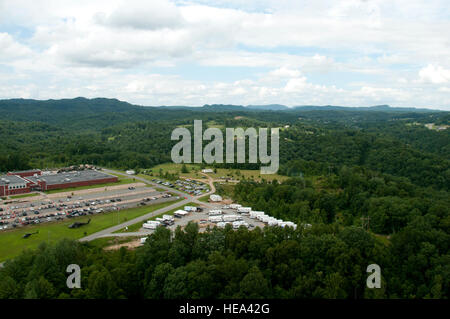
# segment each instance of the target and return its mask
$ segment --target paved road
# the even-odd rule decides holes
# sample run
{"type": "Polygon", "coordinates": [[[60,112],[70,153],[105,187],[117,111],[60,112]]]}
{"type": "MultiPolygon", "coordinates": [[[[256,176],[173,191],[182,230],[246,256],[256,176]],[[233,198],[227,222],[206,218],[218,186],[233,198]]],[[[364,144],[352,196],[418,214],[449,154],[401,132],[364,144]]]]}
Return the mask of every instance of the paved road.
{"type": "Polygon", "coordinates": [[[106,235],[110,235],[114,232],[122,229],[128,226],[130,226],[136,223],[145,221],[150,218],[168,211],[176,208],[180,206],[180,205],[184,205],[190,202],[190,200],[186,199],[185,200],[178,202],[168,206],[138,217],[129,221],[123,223],[103,230],[85,237],[81,238],[80,241],[90,241],[98,238],[105,237],[109,237],[106,235]]]}
{"type": "MultiPolygon", "coordinates": [[[[210,208],[214,207],[210,204],[199,201],[198,198],[207,195],[213,194],[215,190],[214,186],[209,193],[203,194],[196,197],[190,195],[174,189],[150,181],[145,178],[138,176],[131,176],[134,178],[147,184],[152,185],[156,187],[164,189],[185,198],[185,200],[144,215],[123,223],[103,230],[85,237],[78,240],[83,242],[92,240],[103,237],[108,237],[112,236],[119,237],[134,236],[149,235],[145,232],[112,234],[114,232],[137,223],[145,221],[152,217],[166,212],[176,208],[183,205],[193,202],[197,204],[201,204],[210,208]]],[[[115,174],[127,177],[130,177],[130,175],[117,171],[109,169],[103,168],[104,172],[115,174]]],[[[210,184],[213,186],[211,177],[208,176],[210,184]]]]}

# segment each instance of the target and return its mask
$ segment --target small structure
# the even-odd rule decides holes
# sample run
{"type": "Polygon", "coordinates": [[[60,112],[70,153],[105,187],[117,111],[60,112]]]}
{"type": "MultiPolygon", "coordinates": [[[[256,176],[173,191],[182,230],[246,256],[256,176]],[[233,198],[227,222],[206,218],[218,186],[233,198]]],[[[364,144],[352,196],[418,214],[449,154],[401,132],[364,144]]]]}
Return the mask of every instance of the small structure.
{"type": "Polygon", "coordinates": [[[126,174],[130,175],[134,175],[137,173],[133,170],[126,170],[126,174]]]}
{"type": "Polygon", "coordinates": [[[219,195],[214,194],[210,195],[210,201],[214,202],[218,202],[222,201],[222,197],[219,195]]]}
{"type": "Polygon", "coordinates": [[[183,210],[178,210],[174,212],[174,216],[177,217],[183,217],[189,214],[187,211],[183,210]]]}
{"type": "Polygon", "coordinates": [[[171,215],[166,215],[166,214],[162,216],[163,220],[173,221],[174,219],[175,218],[171,215]]]}
{"type": "Polygon", "coordinates": [[[147,220],[147,222],[143,224],[143,228],[148,229],[154,230],[155,229],[159,226],[160,226],[161,223],[158,221],[149,220],[148,222],[147,220]]]}
{"type": "Polygon", "coordinates": [[[213,170],[211,169],[202,169],[202,173],[213,173],[213,170]]]}

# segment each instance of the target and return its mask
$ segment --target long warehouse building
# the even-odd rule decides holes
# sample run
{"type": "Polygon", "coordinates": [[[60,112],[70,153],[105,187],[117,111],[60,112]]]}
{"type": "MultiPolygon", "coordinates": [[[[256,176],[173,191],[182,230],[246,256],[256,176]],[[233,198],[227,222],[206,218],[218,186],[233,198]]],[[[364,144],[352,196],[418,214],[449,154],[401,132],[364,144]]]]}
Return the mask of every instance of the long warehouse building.
{"type": "Polygon", "coordinates": [[[107,183],[117,182],[118,178],[115,176],[94,170],[86,170],[67,172],[63,172],[51,174],[44,174],[39,170],[32,170],[28,171],[10,172],[6,175],[0,176],[0,196],[5,196],[28,193],[35,190],[43,191],[76,187],[93,185],[107,183]]]}

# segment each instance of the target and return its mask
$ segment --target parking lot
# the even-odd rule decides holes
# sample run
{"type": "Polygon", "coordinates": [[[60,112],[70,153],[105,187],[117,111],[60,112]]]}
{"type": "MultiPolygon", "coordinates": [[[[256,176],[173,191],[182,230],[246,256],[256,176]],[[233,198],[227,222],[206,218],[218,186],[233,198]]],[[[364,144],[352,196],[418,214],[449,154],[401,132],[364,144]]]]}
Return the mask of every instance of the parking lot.
{"type": "Polygon", "coordinates": [[[155,178],[151,180],[155,183],[159,184],[182,191],[194,196],[199,196],[206,193],[210,191],[209,185],[205,183],[196,180],[190,179],[182,179],[184,180],[179,179],[173,182],[166,181],[159,179],[155,178]]]}
{"type": "Polygon", "coordinates": [[[120,210],[173,200],[177,197],[165,192],[160,192],[143,184],[134,184],[130,185],[121,185],[120,187],[100,188],[68,193],[53,194],[48,196],[39,196],[13,201],[8,201],[8,204],[0,204],[0,230],[9,229],[24,226],[31,224],[36,224],[80,216],[91,215],[116,210],[120,210]]]}

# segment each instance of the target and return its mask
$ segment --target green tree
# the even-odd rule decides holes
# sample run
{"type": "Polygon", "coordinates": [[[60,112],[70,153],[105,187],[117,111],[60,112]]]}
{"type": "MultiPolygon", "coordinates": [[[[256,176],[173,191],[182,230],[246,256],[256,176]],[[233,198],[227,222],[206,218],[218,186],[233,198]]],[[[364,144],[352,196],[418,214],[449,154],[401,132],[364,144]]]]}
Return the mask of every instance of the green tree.
{"type": "Polygon", "coordinates": [[[253,266],[249,271],[242,280],[240,284],[240,288],[239,295],[241,298],[252,299],[269,298],[270,294],[269,285],[267,280],[258,268],[259,267],[253,266]]]}

